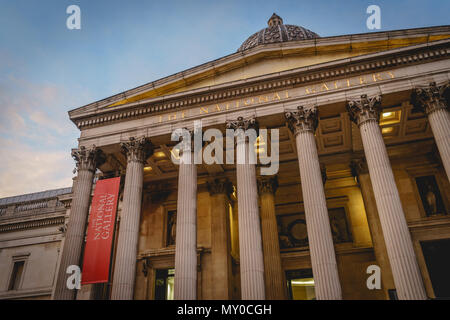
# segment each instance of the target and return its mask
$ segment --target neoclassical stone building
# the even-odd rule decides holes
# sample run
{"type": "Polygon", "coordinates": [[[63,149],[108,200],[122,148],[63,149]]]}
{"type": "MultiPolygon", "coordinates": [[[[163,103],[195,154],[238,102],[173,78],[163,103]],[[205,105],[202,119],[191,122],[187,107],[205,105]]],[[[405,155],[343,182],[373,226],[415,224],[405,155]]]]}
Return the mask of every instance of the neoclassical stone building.
{"type": "Polygon", "coordinates": [[[65,226],[70,213],[71,188],[62,188],[0,199],[0,299],[50,299],[55,285],[56,275],[64,237],[65,226]]]}
{"type": "MultiPolygon", "coordinates": [[[[78,171],[73,190],[71,210],[53,299],[423,299],[450,297],[449,254],[450,247],[450,117],[448,108],[450,96],[450,26],[328,37],[322,37],[302,27],[285,24],[275,13],[268,22],[268,27],[249,37],[235,53],[70,111],[70,118],[80,130],[79,146],[73,153],[78,171]],[[80,265],[94,175],[97,168],[103,178],[122,176],[122,184],[111,268],[112,274],[109,284],[83,286],[80,291],[66,289],[68,265],[80,265]],[[225,164],[185,163],[195,157],[193,147],[175,153],[172,131],[181,128],[193,129],[195,120],[201,120],[203,129],[267,129],[271,137],[255,141],[243,140],[230,146],[238,151],[256,147],[259,153],[279,151],[279,169],[275,175],[262,175],[264,155],[257,163],[225,164]],[[381,289],[368,289],[367,281],[374,266],[378,266],[381,273],[381,289]],[[178,165],[171,160],[172,156],[186,161],[178,165]],[[270,139],[276,130],[279,141],[270,139]]],[[[211,141],[204,141],[203,148],[207,148],[211,141]]]]}

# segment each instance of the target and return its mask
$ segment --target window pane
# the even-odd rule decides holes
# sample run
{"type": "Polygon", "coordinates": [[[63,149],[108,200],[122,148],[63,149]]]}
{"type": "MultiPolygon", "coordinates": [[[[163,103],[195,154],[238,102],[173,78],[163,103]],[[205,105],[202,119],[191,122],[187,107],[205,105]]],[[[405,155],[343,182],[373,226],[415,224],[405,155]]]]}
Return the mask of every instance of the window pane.
{"type": "Polygon", "coordinates": [[[10,282],[8,291],[9,290],[17,290],[19,289],[20,281],[22,276],[24,264],[24,261],[15,261],[14,264],[12,272],[10,282]]]}

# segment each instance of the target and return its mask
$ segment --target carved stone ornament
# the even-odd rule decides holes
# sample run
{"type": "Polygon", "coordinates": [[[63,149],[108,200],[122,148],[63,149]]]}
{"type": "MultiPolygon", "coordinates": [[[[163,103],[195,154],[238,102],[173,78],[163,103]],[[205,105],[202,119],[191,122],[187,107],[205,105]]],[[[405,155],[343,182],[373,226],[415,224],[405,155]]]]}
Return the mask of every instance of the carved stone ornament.
{"type": "Polygon", "coordinates": [[[106,158],[104,154],[100,149],[94,145],[88,148],[82,146],[78,149],[73,149],[71,154],[74,159],[76,163],[76,169],[73,171],[87,170],[95,172],[96,168],[101,165],[105,162],[106,158]]]}
{"type": "Polygon", "coordinates": [[[380,117],[381,105],[381,96],[377,95],[372,97],[368,97],[365,93],[359,100],[354,100],[347,102],[347,109],[351,120],[359,126],[364,122],[373,120],[378,122],[380,117]]]}
{"type": "Polygon", "coordinates": [[[351,172],[353,177],[357,177],[362,174],[367,174],[368,172],[368,167],[365,158],[354,158],[356,159],[352,159],[350,165],[351,172]]]}
{"type": "Polygon", "coordinates": [[[311,107],[306,109],[304,106],[298,106],[296,110],[286,112],[285,115],[288,125],[290,129],[295,135],[301,132],[306,131],[310,131],[315,132],[318,125],[318,110],[316,106],[311,107]]]}
{"type": "Polygon", "coordinates": [[[232,192],[233,194],[233,186],[231,182],[226,178],[217,178],[207,182],[207,186],[209,191],[211,195],[218,194],[226,194],[228,197],[232,192]]]}
{"type": "Polygon", "coordinates": [[[274,177],[262,177],[258,178],[257,182],[258,184],[258,190],[259,194],[269,193],[274,194],[275,194],[278,188],[278,180],[277,176],[272,176],[274,177]]]}
{"type": "Polygon", "coordinates": [[[411,103],[414,107],[413,112],[424,112],[428,115],[437,110],[444,109],[449,109],[448,105],[450,100],[450,81],[444,84],[439,86],[435,82],[431,82],[429,86],[416,88],[413,91],[411,97],[411,103]]]}
{"type": "Polygon", "coordinates": [[[203,144],[204,143],[202,138],[198,139],[198,141],[195,140],[195,135],[196,135],[200,134],[200,138],[202,133],[199,128],[189,129],[185,127],[186,128],[182,128],[187,132],[189,132],[189,139],[185,139],[186,136],[181,136],[180,139],[181,140],[175,148],[178,149],[179,154],[180,158],[183,154],[183,152],[196,152],[196,150],[202,150],[203,144]],[[199,142],[199,145],[194,145],[199,142]]]}
{"type": "Polygon", "coordinates": [[[128,162],[140,162],[145,163],[148,157],[152,155],[154,149],[152,144],[147,138],[143,137],[138,138],[132,137],[127,141],[121,143],[121,147],[122,151],[126,156],[128,162]]]}
{"type": "Polygon", "coordinates": [[[251,129],[258,131],[259,127],[255,117],[254,119],[254,117],[247,119],[242,118],[244,117],[238,117],[237,120],[228,120],[226,123],[226,128],[228,129],[232,129],[236,130],[241,129],[245,131],[251,129]]]}

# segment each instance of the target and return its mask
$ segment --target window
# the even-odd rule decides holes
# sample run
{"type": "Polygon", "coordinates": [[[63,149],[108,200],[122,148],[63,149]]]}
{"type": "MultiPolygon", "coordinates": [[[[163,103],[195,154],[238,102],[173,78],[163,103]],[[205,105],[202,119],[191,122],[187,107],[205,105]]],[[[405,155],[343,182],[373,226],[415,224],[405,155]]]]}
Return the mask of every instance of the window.
{"type": "Polygon", "coordinates": [[[286,272],[286,276],[289,294],[291,300],[316,300],[315,293],[315,288],[314,281],[312,273],[312,270],[308,269],[309,270],[295,270],[286,272]]]}
{"type": "Polygon", "coordinates": [[[175,269],[156,269],[155,292],[155,300],[174,300],[174,277],[175,269]]]}
{"type": "Polygon", "coordinates": [[[18,290],[20,286],[22,276],[24,267],[25,261],[21,260],[23,261],[14,261],[14,263],[12,271],[9,285],[8,290],[18,290]]]}

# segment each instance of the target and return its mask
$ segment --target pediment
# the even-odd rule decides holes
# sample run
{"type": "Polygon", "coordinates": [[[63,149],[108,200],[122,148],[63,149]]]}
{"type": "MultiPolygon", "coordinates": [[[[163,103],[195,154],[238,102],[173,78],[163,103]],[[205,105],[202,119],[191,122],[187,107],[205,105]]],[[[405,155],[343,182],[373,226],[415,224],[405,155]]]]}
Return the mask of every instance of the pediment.
{"type": "Polygon", "coordinates": [[[450,26],[366,34],[324,38],[280,44],[260,46],[244,52],[239,52],[201,65],[170,76],[124,92],[120,94],[101,100],[69,112],[71,119],[94,114],[100,109],[104,111],[107,107],[113,110],[127,105],[150,100],[163,100],[165,96],[177,96],[211,87],[219,87],[228,83],[245,82],[250,79],[296,69],[349,59],[369,54],[382,53],[393,49],[417,45],[433,41],[450,38],[450,26]]]}

